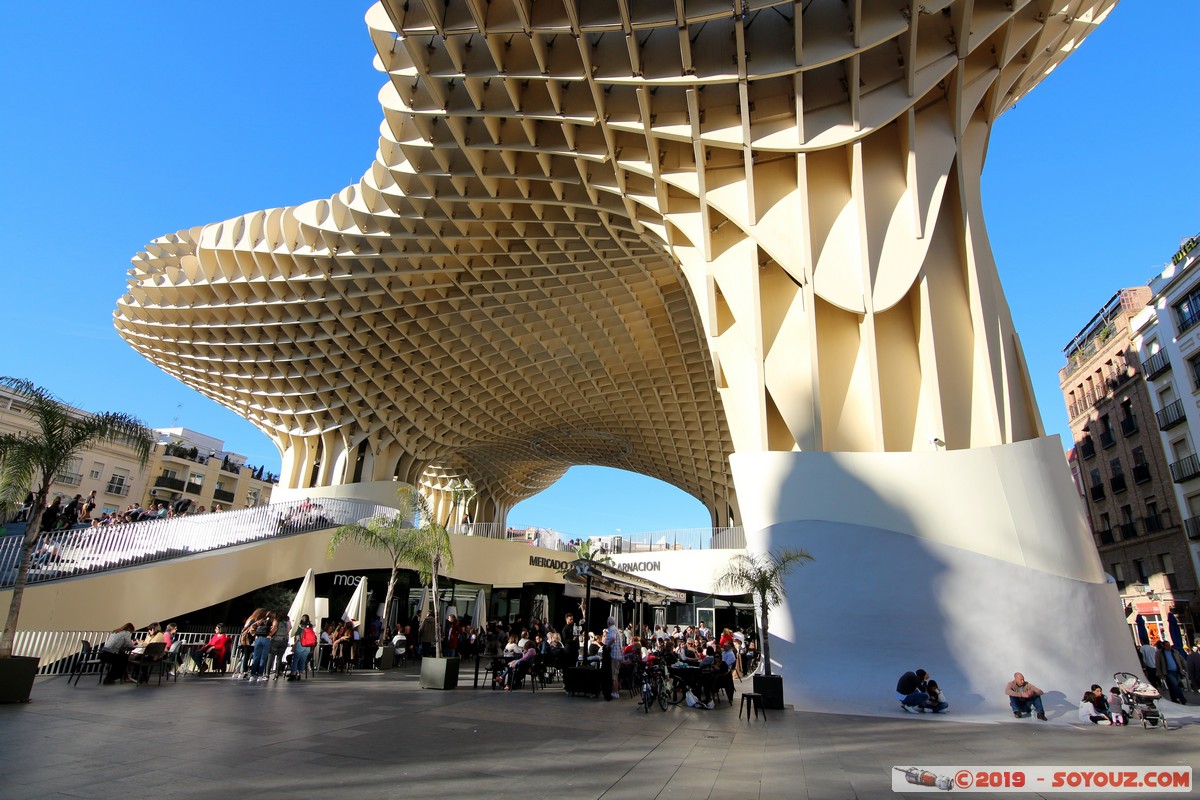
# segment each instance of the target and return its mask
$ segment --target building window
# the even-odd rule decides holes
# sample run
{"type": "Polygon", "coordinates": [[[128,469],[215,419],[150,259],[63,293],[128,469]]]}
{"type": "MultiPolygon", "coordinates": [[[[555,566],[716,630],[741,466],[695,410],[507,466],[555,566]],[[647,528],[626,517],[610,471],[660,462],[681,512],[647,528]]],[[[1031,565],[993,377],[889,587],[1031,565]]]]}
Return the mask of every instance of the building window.
{"type": "Polygon", "coordinates": [[[1161,532],[1164,528],[1166,523],[1157,506],[1157,501],[1149,498],[1146,502],[1146,516],[1144,520],[1146,531],[1149,534],[1161,532]]]}
{"type": "Polygon", "coordinates": [[[113,471],[105,488],[106,493],[122,496],[126,496],[129,491],[128,481],[129,473],[127,469],[118,468],[113,471]]]}
{"type": "Polygon", "coordinates": [[[1125,587],[1125,581],[1122,564],[1118,563],[1112,563],[1110,566],[1112,575],[1115,581],[1119,591],[1124,591],[1125,587]]]}
{"type": "Polygon", "coordinates": [[[1173,560],[1170,554],[1161,554],[1159,558],[1166,585],[1172,591],[1176,591],[1178,587],[1173,566],[1173,560]]]}
{"type": "Polygon", "coordinates": [[[1200,355],[1197,355],[1188,360],[1189,371],[1192,377],[1194,391],[1200,391],[1200,355]]]}
{"type": "Polygon", "coordinates": [[[1135,483],[1140,484],[1150,481],[1151,477],[1150,468],[1145,456],[1144,449],[1139,446],[1132,449],[1133,467],[1132,472],[1135,483]]]}
{"type": "Polygon", "coordinates": [[[1122,519],[1123,520],[1120,526],[1120,539],[1130,539],[1138,537],[1134,521],[1132,505],[1125,505],[1120,508],[1122,519]]]}
{"type": "Polygon", "coordinates": [[[104,470],[104,464],[101,462],[93,462],[91,469],[89,473],[89,478],[93,480],[100,480],[104,470]]]}
{"type": "Polygon", "coordinates": [[[1200,286],[1192,290],[1185,299],[1174,306],[1178,333],[1182,333],[1200,323],[1200,286]]]}
{"type": "Polygon", "coordinates": [[[1115,444],[1115,435],[1109,415],[1105,414],[1099,418],[1100,432],[1099,439],[1101,447],[1107,449],[1115,444]]]}
{"type": "Polygon", "coordinates": [[[1122,492],[1126,490],[1126,480],[1120,462],[1119,458],[1115,458],[1110,461],[1111,478],[1110,482],[1112,490],[1114,494],[1122,492]]]}
{"type": "Polygon", "coordinates": [[[167,478],[174,479],[178,477],[178,473],[174,469],[163,467],[161,477],[167,478]]]}
{"type": "Polygon", "coordinates": [[[1146,584],[1148,583],[1148,574],[1146,570],[1145,564],[1143,559],[1134,559],[1134,572],[1139,583],[1146,584]]]}
{"type": "Polygon", "coordinates": [[[202,486],[203,484],[204,475],[201,473],[191,472],[187,483],[193,484],[198,486],[202,486]]]}

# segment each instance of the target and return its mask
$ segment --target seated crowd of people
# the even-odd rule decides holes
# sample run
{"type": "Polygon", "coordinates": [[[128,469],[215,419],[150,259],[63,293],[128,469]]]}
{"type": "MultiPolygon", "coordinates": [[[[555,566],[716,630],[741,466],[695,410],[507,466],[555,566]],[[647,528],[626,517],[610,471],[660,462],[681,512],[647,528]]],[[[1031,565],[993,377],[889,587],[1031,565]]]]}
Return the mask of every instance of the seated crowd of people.
{"type": "Polygon", "coordinates": [[[314,504],[307,498],[299,504],[288,509],[286,513],[280,513],[277,521],[279,533],[293,533],[310,529],[327,527],[333,524],[321,504],[314,504]]]}
{"type": "MultiPolygon", "coordinates": [[[[609,670],[612,677],[611,698],[617,696],[622,682],[629,686],[642,668],[652,666],[728,677],[732,702],[732,678],[751,673],[757,661],[756,642],[742,631],[725,630],[716,635],[705,626],[643,628],[639,634],[630,624],[619,630],[612,619],[605,631],[586,633],[570,614],[561,630],[535,619],[526,624],[519,617],[511,623],[495,620],[481,627],[450,613],[443,626],[442,655],[489,659],[495,688],[514,689],[536,668],[553,673],[572,667],[590,667],[609,670]]],[[[293,625],[286,612],[257,607],[233,632],[218,624],[206,639],[191,633],[186,658],[197,673],[232,671],[236,679],[256,683],[283,676],[295,681],[309,669],[336,672],[378,668],[387,649],[399,660],[434,655],[436,640],[432,616],[418,614],[408,623],[387,627],[378,616],[364,626],[351,619],[314,625],[306,615],[293,625]]],[[[147,675],[145,666],[132,667],[149,645],[164,646],[150,652],[160,655],[174,643],[176,626],[154,624],[139,638],[131,622],[112,632],[100,650],[100,659],[109,666],[105,683],[136,680],[147,675]]],[[[713,681],[708,681],[706,694],[713,694],[713,681]]]]}
{"type": "MultiPolygon", "coordinates": [[[[185,498],[172,503],[156,502],[145,508],[138,502],[127,505],[124,510],[96,513],[96,493],[92,492],[86,499],[79,493],[64,506],[62,497],[56,495],[43,511],[39,526],[40,533],[96,528],[155,519],[172,519],[183,516],[224,511],[223,507],[215,503],[211,509],[185,498]]],[[[34,498],[30,493],[13,521],[18,522],[27,520],[32,512],[34,498]]]]}

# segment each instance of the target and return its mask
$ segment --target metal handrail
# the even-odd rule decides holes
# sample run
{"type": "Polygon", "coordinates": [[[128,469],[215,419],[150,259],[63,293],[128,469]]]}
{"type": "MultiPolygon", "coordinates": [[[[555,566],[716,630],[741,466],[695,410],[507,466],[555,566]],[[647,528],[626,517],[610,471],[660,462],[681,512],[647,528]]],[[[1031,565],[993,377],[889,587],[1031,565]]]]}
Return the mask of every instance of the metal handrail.
{"type": "MultiPolygon", "coordinates": [[[[85,527],[42,535],[27,578],[30,585],[191,555],[278,537],[339,526],[377,515],[392,516],[396,509],[365,501],[328,498],[316,503],[307,500],[273,504],[249,509],[198,514],[100,527],[85,527]]],[[[632,553],[681,550],[744,549],[745,531],[740,527],[682,529],[631,534],[619,537],[595,537],[606,552],[632,553]]],[[[22,536],[14,535],[0,539],[0,588],[12,586],[19,564],[22,536]]],[[[508,530],[497,523],[473,523],[451,526],[451,534],[506,539],[508,530]]],[[[545,535],[521,544],[536,544],[554,549],[570,550],[561,533],[539,528],[545,535]]]]}
{"type": "MultiPolygon", "coordinates": [[[[29,574],[28,583],[39,583],[200,553],[277,537],[337,526],[378,514],[392,514],[394,509],[364,501],[340,499],[324,499],[319,503],[296,501],[240,510],[190,515],[167,519],[156,519],[95,528],[81,528],[42,535],[29,574]]],[[[22,536],[16,535],[0,539],[0,587],[11,586],[17,572],[22,536]]]]}
{"type": "Polygon", "coordinates": [[[592,538],[608,553],[634,553],[682,550],[745,549],[745,530],[739,526],[727,527],[678,529],[636,533],[592,538]]]}

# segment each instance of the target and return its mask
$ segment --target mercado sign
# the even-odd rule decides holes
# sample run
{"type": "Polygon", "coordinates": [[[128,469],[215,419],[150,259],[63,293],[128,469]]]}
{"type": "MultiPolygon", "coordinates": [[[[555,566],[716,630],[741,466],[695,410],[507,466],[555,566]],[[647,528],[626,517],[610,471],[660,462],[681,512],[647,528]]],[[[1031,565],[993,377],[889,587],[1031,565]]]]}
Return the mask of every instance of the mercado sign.
{"type": "Polygon", "coordinates": [[[571,566],[571,562],[536,556],[529,556],[529,566],[548,568],[560,572],[567,570],[571,566]]]}
{"type": "Polygon", "coordinates": [[[661,561],[637,561],[635,562],[618,562],[615,565],[629,572],[656,572],[661,571],[661,561]]]}

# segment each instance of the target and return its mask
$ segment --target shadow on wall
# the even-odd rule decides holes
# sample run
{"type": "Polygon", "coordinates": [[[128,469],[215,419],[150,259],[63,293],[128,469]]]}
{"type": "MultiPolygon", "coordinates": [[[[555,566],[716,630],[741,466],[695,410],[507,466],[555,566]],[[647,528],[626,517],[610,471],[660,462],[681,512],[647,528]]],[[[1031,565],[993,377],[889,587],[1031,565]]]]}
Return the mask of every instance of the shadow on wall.
{"type": "MultiPolygon", "coordinates": [[[[860,509],[869,506],[871,519],[887,521],[879,526],[810,519],[777,522],[747,536],[750,551],[804,548],[816,559],[787,577],[787,605],[772,612],[771,647],[775,671],[784,676],[785,700],[799,709],[890,715],[901,711],[894,689],[901,673],[923,667],[940,686],[957,718],[1011,719],[1003,688],[1017,670],[1060,702],[1046,706],[1051,716],[1074,716],[1076,704],[1067,702],[1093,683],[1109,686],[1115,670],[1137,671],[1128,633],[1119,615],[1120,601],[1113,587],[1065,577],[922,536],[923,523],[844,470],[840,474],[837,459],[824,459],[820,485],[806,485],[791,474],[777,486],[780,506],[805,509],[803,494],[816,491],[827,495],[813,504],[830,508],[827,492],[836,485],[840,503],[860,509]]],[[[997,550],[988,543],[980,543],[980,550],[997,550]]],[[[743,486],[738,493],[745,509],[743,486]]]]}

